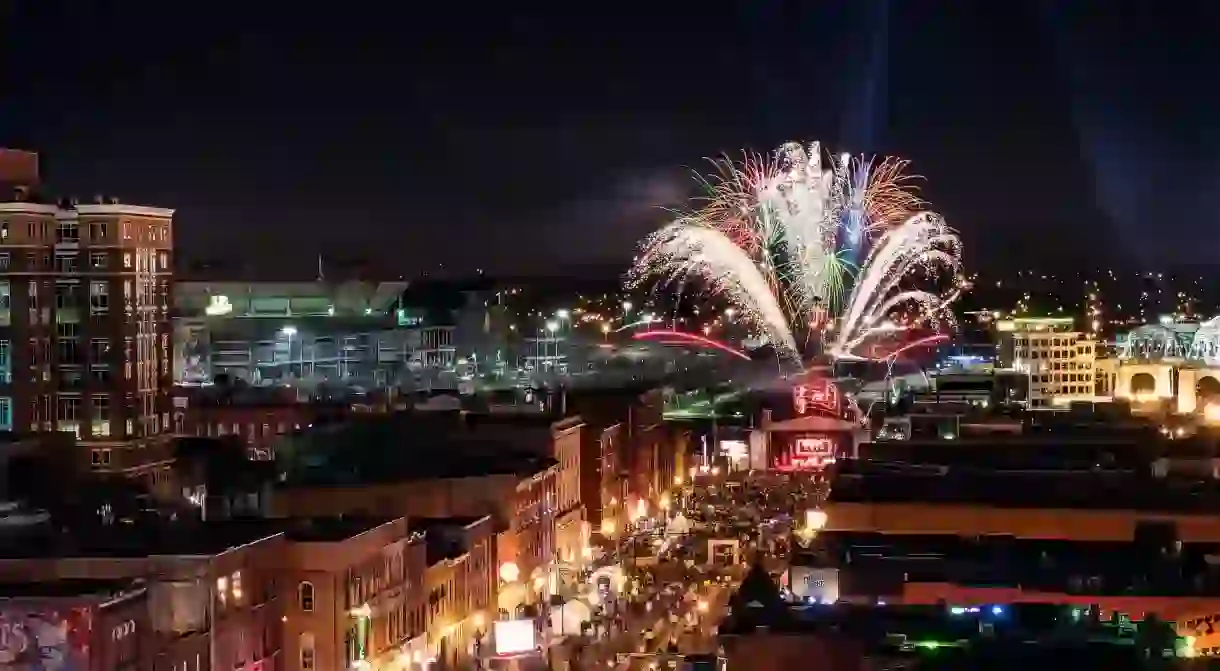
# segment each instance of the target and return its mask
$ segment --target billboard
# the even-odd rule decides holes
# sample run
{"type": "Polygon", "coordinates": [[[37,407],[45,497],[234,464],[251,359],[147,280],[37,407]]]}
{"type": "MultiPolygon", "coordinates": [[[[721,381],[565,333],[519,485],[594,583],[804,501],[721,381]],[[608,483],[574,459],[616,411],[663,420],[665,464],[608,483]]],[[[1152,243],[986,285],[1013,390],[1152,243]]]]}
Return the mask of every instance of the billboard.
{"type": "Polygon", "coordinates": [[[204,384],[212,382],[210,332],[204,323],[182,321],[175,325],[175,334],[174,353],[175,357],[174,374],[174,382],[181,384],[204,384]]]}

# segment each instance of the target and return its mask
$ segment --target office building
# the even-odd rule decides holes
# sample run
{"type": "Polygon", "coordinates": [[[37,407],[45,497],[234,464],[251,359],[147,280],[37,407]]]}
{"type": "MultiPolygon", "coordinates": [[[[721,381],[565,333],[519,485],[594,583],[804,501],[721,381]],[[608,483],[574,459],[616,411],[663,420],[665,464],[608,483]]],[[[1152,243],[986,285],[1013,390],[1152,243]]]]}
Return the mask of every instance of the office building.
{"type": "Polygon", "coordinates": [[[1071,318],[1024,318],[997,322],[996,326],[1000,336],[1000,366],[1021,371],[1029,375],[1028,404],[1029,409],[1065,409],[1073,401],[1089,401],[1096,397],[1095,361],[1097,343],[1086,333],[1073,330],[1071,318]]]}

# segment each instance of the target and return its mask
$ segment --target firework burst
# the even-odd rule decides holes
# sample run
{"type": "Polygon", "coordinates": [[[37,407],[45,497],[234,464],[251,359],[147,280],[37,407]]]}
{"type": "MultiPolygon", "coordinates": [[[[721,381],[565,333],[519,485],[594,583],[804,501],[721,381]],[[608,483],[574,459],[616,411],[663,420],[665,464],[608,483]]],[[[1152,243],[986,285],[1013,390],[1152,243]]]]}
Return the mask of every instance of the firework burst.
{"type": "Polygon", "coordinates": [[[845,153],[828,160],[824,170],[822,148],[815,141],[808,148],[796,142],[783,145],[770,158],[746,152],[738,162],[727,157],[712,160],[713,173],[697,178],[706,191],[692,210],[678,213],[675,221],[647,239],[628,280],[635,284],[658,279],[681,284],[690,276],[701,276],[708,291],[724,296],[782,352],[800,356],[797,332],[806,333],[805,341],[826,321],[823,314],[839,315],[832,323],[834,339],[826,343],[829,353],[846,357],[877,328],[908,328],[945,319],[944,308],[956,295],[943,296],[917,286],[938,271],[956,272],[960,263],[958,239],[937,215],[919,212],[924,204],[912,187],[906,160],[853,158],[845,153]],[[886,316],[913,305],[916,311],[896,327],[886,316]]]}

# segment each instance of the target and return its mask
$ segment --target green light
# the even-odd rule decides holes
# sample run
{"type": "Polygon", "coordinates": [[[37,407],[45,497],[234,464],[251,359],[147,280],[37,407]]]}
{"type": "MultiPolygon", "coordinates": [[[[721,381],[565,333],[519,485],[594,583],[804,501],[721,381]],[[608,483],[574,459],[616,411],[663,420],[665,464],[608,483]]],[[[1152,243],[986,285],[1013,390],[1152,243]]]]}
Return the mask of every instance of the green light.
{"type": "Polygon", "coordinates": [[[939,648],[944,647],[949,644],[936,641],[915,641],[911,643],[915,647],[931,650],[935,650],[939,648]]]}

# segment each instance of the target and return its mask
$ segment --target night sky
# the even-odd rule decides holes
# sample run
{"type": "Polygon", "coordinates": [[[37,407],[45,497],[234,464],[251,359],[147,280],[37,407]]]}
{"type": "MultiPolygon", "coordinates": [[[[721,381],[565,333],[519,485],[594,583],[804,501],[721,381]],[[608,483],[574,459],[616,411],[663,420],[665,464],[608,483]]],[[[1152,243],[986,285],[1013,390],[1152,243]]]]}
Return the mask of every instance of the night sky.
{"type": "Polygon", "coordinates": [[[1215,75],[1220,53],[1220,2],[916,0],[552,3],[383,2],[320,3],[12,0],[0,3],[0,144],[42,151],[46,179],[57,192],[89,198],[99,193],[178,209],[178,244],[192,259],[229,256],[267,276],[307,276],[319,254],[368,259],[381,274],[415,276],[422,271],[539,273],[629,259],[634,240],[656,226],[691,186],[687,168],[702,166],[702,157],[747,147],[764,151],[788,139],[821,139],[836,150],[903,155],[927,178],[923,193],[964,236],[968,265],[981,269],[1065,264],[1076,253],[1092,266],[1127,260],[1149,266],[1213,262],[1220,247],[1220,112],[1215,75]]]}

